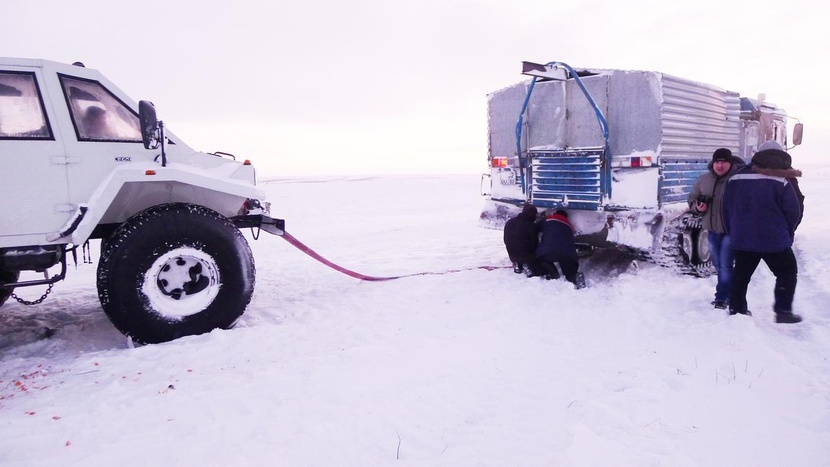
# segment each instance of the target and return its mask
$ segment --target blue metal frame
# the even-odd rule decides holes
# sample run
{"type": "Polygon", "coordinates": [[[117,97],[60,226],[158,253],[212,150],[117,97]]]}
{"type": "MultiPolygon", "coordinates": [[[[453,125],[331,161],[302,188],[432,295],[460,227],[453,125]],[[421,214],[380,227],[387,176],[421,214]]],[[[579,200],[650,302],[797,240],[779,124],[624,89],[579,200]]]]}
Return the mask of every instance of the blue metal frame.
{"type": "Polygon", "coordinates": [[[534,151],[530,154],[531,166],[534,172],[529,200],[537,207],[598,211],[602,205],[601,161],[604,149],[598,147],[574,150],[534,151]]]}
{"type": "Polygon", "coordinates": [[[660,206],[672,203],[686,202],[689,195],[698,177],[709,170],[708,168],[709,160],[692,157],[662,157],[659,165],[661,175],[658,188],[658,202],[660,206]]]}
{"type": "MultiPolygon", "coordinates": [[[[609,141],[609,133],[607,121],[602,112],[574,69],[566,63],[553,61],[545,64],[546,67],[552,66],[565,68],[569,74],[576,82],[591,105],[594,111],[603,134],[604,141],[603,154],[601,160],[601,188],[603,194],[610,196],[610,190],[611,168],[607,158],[610,152],[609,141]]],[[[521,173],[521,184],[523,193],[528,194],[532,177],[530,170],[531,166],[527,162],[527,151],[523,152],[521,146],[524,115],[526,111],[538,77],[534,76],[526,94],[515,129],[517,152],[521,173]]]]}

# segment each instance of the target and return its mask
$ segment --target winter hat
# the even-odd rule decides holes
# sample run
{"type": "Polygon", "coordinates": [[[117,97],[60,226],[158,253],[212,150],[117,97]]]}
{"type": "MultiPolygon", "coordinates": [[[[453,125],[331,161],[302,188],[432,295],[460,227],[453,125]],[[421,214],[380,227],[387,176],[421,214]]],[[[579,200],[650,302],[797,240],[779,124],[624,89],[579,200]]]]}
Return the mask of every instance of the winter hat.
{"type": "Polygon", "coordinates": [[[761,144],[751,161],[754,167],[773,169],[792,169],[792,160],[790,155],[784,151],[781,145],[774,141],[770,140],[761,144]]]}
{"type": "Polygon", "coordinates": [[[92,105],[87,108],[84,114],[86,118],[94,118],[99,117],[105,114],[106,110],[96,105],[92,105]]]}
{"type": "Polygon", "coordinates": [[[533,205],[528,203],[523,205],[522,214],[529,216],[536,216],[537,212],[537,208],[533,205]]]}
{"type": "Polygon", "coordinates": [[[770,149],[774,149],[778,150],[783,151],[784,149],[779,143],[773,140],[769,140],[761,144],[758,148],[758,152],[770,149]]]}
{"type": "Polygon", "coordinates": [[[732,162],[732,153],[730,149],[724,148],[720,148],[715,150],[712,157],[712,162],[721,161],[732,162]]]}

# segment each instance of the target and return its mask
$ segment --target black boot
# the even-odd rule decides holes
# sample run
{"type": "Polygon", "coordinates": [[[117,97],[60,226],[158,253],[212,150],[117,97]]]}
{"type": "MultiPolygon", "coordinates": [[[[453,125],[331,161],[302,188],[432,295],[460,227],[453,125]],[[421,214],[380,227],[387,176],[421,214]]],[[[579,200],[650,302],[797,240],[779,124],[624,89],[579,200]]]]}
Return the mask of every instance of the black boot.
{"type": "Polygon", "coordinates": [[[748,316],[752,316],[752,314],[748,309],[744,310],[740,310],[730,307],[729,310],[729,316],[733,315],[740,314],[748,316]]]}
{"type": "Polygon", "coordinates": [[[775,323],[797,323],[802,321],[802,316],[792,313],[791,311],[787,312],[782,311],[780,312],[776,312],[776,316],[775,323]]]}
{"type": "Polygon", "coordinates": [[[715,309],[727,309],[728,307],[728,301],[722,300],[715,300],[710,303],[714,306],[715,309]]]}
{"type": "Polygon", "coordinates": [[[586,287],[586,283],[585,278],[582,272],[578,272],[575,279],[574,284],[575,288],[578,290],[586,287]]]}

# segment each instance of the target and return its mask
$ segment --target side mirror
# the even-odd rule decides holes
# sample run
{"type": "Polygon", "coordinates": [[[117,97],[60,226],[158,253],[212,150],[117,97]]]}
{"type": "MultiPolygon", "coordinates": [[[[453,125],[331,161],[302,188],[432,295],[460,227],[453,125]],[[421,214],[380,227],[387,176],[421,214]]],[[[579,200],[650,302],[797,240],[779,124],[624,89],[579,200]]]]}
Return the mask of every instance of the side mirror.
{"type": "Polygon", "coordinates": [[[149,101],[143,100],[139,102],[139,116],[142,138],[145,149],[155,149],[159,147],[161,138],[159,136],[159,123],[156,116],[156,112],[153,104],[149,101]]]}
{"type": "Polygon", "coordinates": [[[792,144],[795,146],[802,144],[803,132],[803,123],[796,123],[794,126],[793,131],[792,144]]]}

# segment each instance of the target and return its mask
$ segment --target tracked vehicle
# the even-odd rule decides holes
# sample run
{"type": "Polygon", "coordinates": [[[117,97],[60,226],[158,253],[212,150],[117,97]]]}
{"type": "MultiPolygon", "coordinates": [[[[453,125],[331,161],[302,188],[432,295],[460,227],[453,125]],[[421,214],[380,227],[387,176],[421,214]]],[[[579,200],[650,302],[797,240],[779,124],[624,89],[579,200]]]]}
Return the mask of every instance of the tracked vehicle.
{"type": "MultiPolygon", "coordinates": [[[[575,69],[561,61],[538,64],[524,61],[522,73],[533,78],[488,94],[488,172],[482,176],[481,192],[486,198],[480,225],[499,229],[507,218],[516,215],[525,201],[543,209],[566,209],[581,244],[589,248],[612,245],[624,246],[656,262],[697,276],[711,273],[707,235],[697,218],[688,213],[687,197],[697,177],[705,171],[715,149],[725,147],[748,162],[761,143],[772,139],[787,147],[787,112],[762,98],[754,99],[710,85],[658,72],[590,69],[575,69]]],[[[792,144],[800,144],[803,127],[799,122],[793,129],[792,144]]]]}

